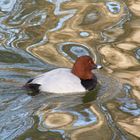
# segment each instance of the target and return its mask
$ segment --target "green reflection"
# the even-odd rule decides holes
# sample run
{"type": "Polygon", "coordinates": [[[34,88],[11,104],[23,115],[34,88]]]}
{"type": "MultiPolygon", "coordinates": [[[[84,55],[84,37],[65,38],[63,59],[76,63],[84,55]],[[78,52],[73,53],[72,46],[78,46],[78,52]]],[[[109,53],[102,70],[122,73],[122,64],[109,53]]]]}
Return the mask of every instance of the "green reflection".
{"type": "Polygon", "coordinates": [[[26,59],[15,53],[7,51],[0,51],[0,62],[7,63],[27,63],[28,61],[26,59]]]}
{"type": "Polygon", "coordinates": [[[88,103],[94,101],[95,101],[98,96],[98,92],[100,88],[100,86],[98,84],[97,87],[92,91],[87,92],[85,96],[83,98],[83,103],[88,103]]]}

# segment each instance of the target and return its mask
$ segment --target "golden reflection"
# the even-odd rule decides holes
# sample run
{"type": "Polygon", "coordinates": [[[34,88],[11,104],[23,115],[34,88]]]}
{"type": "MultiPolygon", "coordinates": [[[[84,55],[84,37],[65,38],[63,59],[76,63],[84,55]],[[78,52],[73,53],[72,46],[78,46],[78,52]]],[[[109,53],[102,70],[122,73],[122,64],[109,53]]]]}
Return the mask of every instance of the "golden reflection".
{"type": "Polygon", "coordinates": [[[140,24],[138,23],[140,23],[140,19],[135,19],[130,22],[130,26],[135,29],[140,28],[140,24]]]}
{"type": "Polygon", "coordinates": [[[107,140],[111,139],[111,132],[107,125],[107,122],[104,115],[102,114],[100,110],[96,105],[92,105],[90,108],[96,115],[98,120],[96,124],[93,124],[89,126],[79,129],[75,130],[71,135],[72,140],[80,140],[78,139],[82,140],[89,139],[87,140],[93,139],[94,136],[94,139],[102,140],[103,139],[107,140]],[[102,131],[102,136],[101,134],[102,131]]]}
{"type": "Polygon", "coordinates": [[[135,43],[140,43],[140,29],[138,28],[134,29],[134,30],[130,35],[130,37],[126,39],[126,41],[137,42],[135,43]]]}
{"type": "Polygon", "coordinates": [[[135,87],[139,88],[140,82],[140,74],[139,70],[137,71],[129,71],[117,72],[113,73],[115,74],[115,76],[119,77],[120,81],[121,79],[124,84],[125,82],[131,84],[129,85],[133,85],[135,87]]]}
{"type": "Polygon", "coordinates": [[[48,63],[59,66],[62,67],[60,66],[67,67],[71,67],[72,65],[72,63],[67,59],[63,56],[57,52],[57,50],[51,43],[47,43],[47,45],[38,47],[39,48],[33,48],[32,52],[39,58],[48,63]]]}
{"type": "Polygon", "coordinates": [[[133,89],[133,93],[137,100],[138,99],[140,102],[140,88],[139,90],[133,89]]]}
{"type": "Polygon", "coordinates": [[[140,126],[140,117],[135,118],[131,117],[130,118],[126,118],[128,119],[118,121],[118,124],[125,130],[129,133],[135,136],[140,138],[140,132],[139,134],[140,126]]]}
{"type": "Polygon", "coordinates": [[[109,68],[114,69],[126,69],[131,67],[138,66],[139,64],[135,58],[126,52],[124,52],[116,48],[114,47],[116,46],[106,45],[105,46],[100,48],[100,53],[104,56],[103,58],[104,62],[109,68]]]}
{"type": "Polygon", "coordinates": [[[58,113],[51,113],[46,116],[45,122],[46,126],[48,126],[50,128],[59,128],[63,127],[72,123],[74,119],[74,117],[70,114],[63,112],[59,113],[61,112],[56,112],[58,113]]]}
{"type": "MultiPolygon", "coordinates": [[[[73,42],[82,44],[90,48],[94,51],[94,42],[96,42],[101,39],[100,33],[99,32],[106,28],[112,26],[118,22],[126,15],[127,15],[125,4],[121,2],[117,3],[120,4],[120,8],[118,12],[114,14],[109,11],[106,5],[106,2],[82,1],[73,1],[71,2],[67,2],[63,3],[61,9],[62,7],[61,13],[65,13],[66,14],[62,14],[56,15],[57,22],[57,27],[48,31],[47,32],[48,41],[46,45],[42,45],[38,47],[34,47],[29,49],[32,53],[41,59],[47,62],[48,63],[62,67],[67,67],[71,66],[71,61],[70,63],[67,59],[61,55],[63,54],[58,54],[57,49],[56,51],[57,44],[59,44],[65,42],[73,42]],[[86,32],[90,35],[84,37],[79,34],[82,32],[86,32]],[[71,9],[74,12],[70,12],[71,9]],[[60,26],[58,29],[58,25],[60,26]],[[61,22],[64,21],[66,22],[61,22]]],[[[121,34],[125,31],[121,30],[119,34],[121,34]]],[[[48,16],[51,18],[52,13],[48,16]]]]}
{"type": "Polygon", "coordinates": [[[132,13],[133,12],[136,16],[140,16],[140,0],[129,0],[129,4],[130,6],[129,7],[132,13]]]}
{"type": "MultiPolygon", "coordinates": [[[[106,3],[104,2],[98,2],[94,3],[93,1],[86,2],[88,1],[78,2],[77,1],[75,2],[69,3],[65,5],[65,8],[73,8],[73,7],[77,9],[78,7],[78,10],[76,14],[73,18],[73,23],[70,27],[77,30],[77,28],[81,28],[91,30],[93,31],[98,30],[102,30],[110,26],[111,26],[116,23],[124,16],[126,11],[124,3],[120,2],[120,11],[116,14],[111,13],[107,8],[106,3]]],[[[71,21],[67,22],[71,24],[71,21]]]]}
{"type": "Polygon", "coordinates": [[[127,51],[132,50],[138,47],[135,43],[127,42],[123,42],[118,44],[117,43],[116,47],[124,50],[129,50],[127,51]]]}

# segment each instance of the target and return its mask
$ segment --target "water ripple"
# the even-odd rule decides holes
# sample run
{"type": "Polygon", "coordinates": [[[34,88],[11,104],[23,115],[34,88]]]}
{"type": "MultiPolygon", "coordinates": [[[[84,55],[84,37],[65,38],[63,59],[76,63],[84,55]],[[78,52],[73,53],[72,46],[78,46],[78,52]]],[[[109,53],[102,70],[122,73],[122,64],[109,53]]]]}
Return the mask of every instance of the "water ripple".
{"type": "Polygon", "coordinates": [[[89,55],[93,57],[96,62],[96,57],[95,53],[86,46],[82,44],[74,42],[63,42],[65,43],[58,44],[58,51],[61,53],[71,61],[73,62],[75,61],[77,57],[79,57],[83,55],[89,55]]]}
{"type": "Polygon", "coordinates": [[[14,7],[16,2],[18,1],[16,0],[11,0],[13,1],[7,0],[1,0],[0,3],[0,10],[4,12],[8,12],[12,11],[14,7]]]}
{"type": "Polygon", "coordinates": [[[140,60],[140,48],[138,48],[135,53],[137,59],[140,60]]]}
{"type": "Polygon", "coordinates": [[[106,5],[109,11],[114,14],[119,13],[121,9],[120,3],[116,1],[109,1],[111,2],[106,2],[106,5]]]}
{"type": "MultiPolygon", "coordinates": [[[[139,47],[138,48],[139,22],[129,28],[123,23],[129,22],[131,16],[126,4],[122,1],[117,0],[115,1],[84,1],[56,0],[44,0],[40,1],[30,0],[0,0],[0,83],[0,140],[9,140],[14,139],[25,132],[30,133],[29,129],[38,136],[41,132],[41,137],[50,132],[55,137],[56,132],[62,135],[64,140],[70,138],[69,134],[66,130],[78,130],[92,126],[98,121],[98,118],[90,108],[90,104],[96,104],[95,99],[93,96],[89,100],[85,102],[83,95],[80,95],[69,97],[54,95],[48,96],[50,95],[41,94],[35,97],[28,96],[26,91],[22,87],[30,78],[54,68],[52,65],[46,64],[39,60],[32,50],[33,49],[40,50],[39,46],[43,46],[42,52],[47,59],[53,59],[54,56],[58,56],[60,64],[63,60],[61,56],[67,60],[66,63],[70,62],[74,62],[76,58],[82,55],[90,55],[96,62],[100,61],[97,56],[104,55],[104,58],[100,58],[102,63],[105,63],[104,70],[105,73],[94,72],[98,76],[99,84],[102,84],[99,91],[98,101],[105,102],[117,96],[119,92],[123,97],[117,97],[117,103],[119,104],[116,108],[124,115],[130,115],[137,118],[140,114],[140,107],[137,101],[132,96],[134,85],[127,84],[123,85],[124,92],[120,93],[122,86],[118,80],[111,78],[107,72],[113,73],[114,68],[117,72],[118,68],[123,68],[129,72],[133,72],[134,66],[139,66],[139,63],[133,63],[136,61],[138,62],[140,58],[139,47]],[[130,49],[125,50],[123,45],[117,50],[118,46],[112,43],[108,49],[109,50],[96,48],[103,43],[115,42],[119,41],[130,49]],[[134,49],[133,56],[135,51],[135,58],[129,57],[131,53],[132,48],[134,49]],[[59,116],[60,122],[54,123],[56,120],[55,115],[59,116]],[[127,29],[134,31],[134,33],[127,34],[127,29]],[[37,123],[38,127],[35,133],[33,128],[37,123]],[[34,122],[37,120],[32,117],[37,117],[39,118],[39,122],[34,122]],[[50,54],[48,53],[51,49],[55,51],[50,54]],[[131,61],[131,69],[127,69],[131,61]],[[129,36],[128,39],[124,37],[129,36]],[[55,126],[53,129],[51,125],[55,126]],[[129,43],[133,44],[128,46],[129,43]],[[56,124],[58,125],[56,129],[56,124]]],[[[116,134],[123,135],[119,138],[125,139],[124,134],[119,130],[107,108],[101,104],[100,110],[103,110],[103,114],[101,112],[98,114],[106,116],[108,122],[109,128],[111,127],[116,134]]],[[[131,79],[125,70],[122,79],[131,83],[131,79]]],[[[134,11],[133,7],[135,4],[130,2],[132,12],[134,11]]],[[[137,85],[139,85],[139,81],[137,77],[137,85]]],[[[32,139],[31,135],[27,139],[32,139]]],[[[100,133],[105,132],[106,128],[100,133]]],[[[122,74],[119,72],[118,77],[122,74]]],[[[114,140],[116,138],[113,132],[114,136],[114,140]]],[[[103,128],[102,125],[99,127],[103,128]]]]}
{"type": "Polygon", "coordinates": [[[49,129],[56,130],[69,130],[74,129],[85,126],[95,123],[97,120],[96,115],[89,109],[85,109],[87,108],[80,110],[82,111],[74,110],[71,111],[69,110],[51,110],[49,108],[48,112],[46,109],[41,112],[41,110],[37,112],[38,116],[39,116],[39,120],[40,120],[38,129],[41,131],[45,131],[49,129]],[[62,121],[56,121],[59,123],[57,124],[55,119],[59,119],[58,118],[62,121]]]}
{"type": "Polygon", "coordinates": [[[132,92],[132,88],[131,85],[127,84],[125,84],[124,83],[123,88],[125,95],[125,97],[119,98],[116,99],[121,103],[121,104],[119,108],[121,110],[124,112],[128,113],[134,116],[139,116],[140,114],[140,107],[137,103],[135,99],[131,98],[131,96],[130,96],[132,92]]]}

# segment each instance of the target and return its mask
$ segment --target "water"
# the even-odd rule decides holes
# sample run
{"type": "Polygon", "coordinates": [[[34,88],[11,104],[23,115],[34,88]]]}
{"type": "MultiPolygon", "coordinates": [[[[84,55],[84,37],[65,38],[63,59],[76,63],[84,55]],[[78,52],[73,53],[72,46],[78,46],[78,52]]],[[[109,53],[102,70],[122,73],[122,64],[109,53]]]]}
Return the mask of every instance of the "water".
{"type": "Polygon", "coordinates": [[[100,0],[102,1],[90,0],[75,1],[67,0],[0,0],[0,88],[0,140],[10,140],[14,139],[21,140],[70,140],[68,139],[77,140],[94,140],[138,140],[140,137],[139,131],[140,127],[140,107],[139,103],[140,97],[140,74],[139,70],[140,66],[140,24],[140,9],[139,11],[140,1],[130,0],[132,1],[114,1],[100,0]],[[86,94],[68,95],[59,95],[44,93],[33,97],[28,95],[23,86],[30,78],[47,71],[59,67],[71,67],[76,58],[82,55],[90,55],[99,64],[103,65],[103,69],[99,71],[95,71],[100,85],[93,91],[86,94]]]}

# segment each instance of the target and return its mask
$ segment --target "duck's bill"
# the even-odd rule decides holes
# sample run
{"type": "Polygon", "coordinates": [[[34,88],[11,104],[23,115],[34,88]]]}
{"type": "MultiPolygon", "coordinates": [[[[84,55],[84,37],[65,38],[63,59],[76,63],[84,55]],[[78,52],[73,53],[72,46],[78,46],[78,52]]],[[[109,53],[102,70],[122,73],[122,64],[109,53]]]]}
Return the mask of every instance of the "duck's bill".
{"type": "Polygon", "coordinates": [[[96,64],[93,69],[102,69],[103,68],[102,65],[96,64]]]}
{"type": "Polygon", "coordinates": [[[101,65],[96,65],[97,69],[102,69],[104,67],[101,65]]]}

